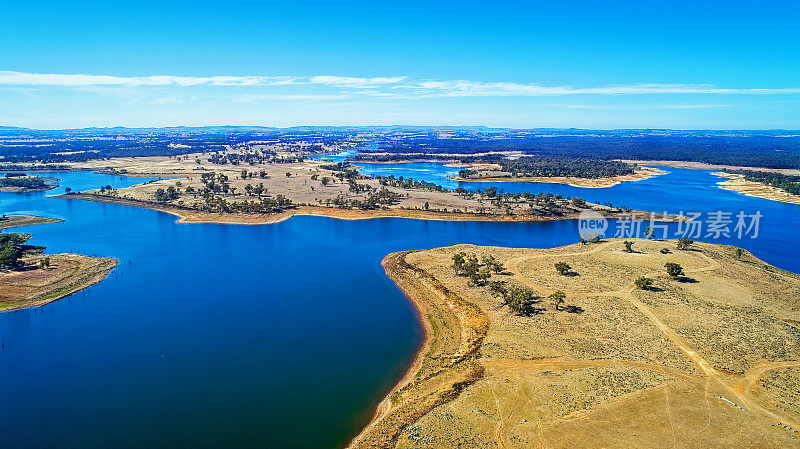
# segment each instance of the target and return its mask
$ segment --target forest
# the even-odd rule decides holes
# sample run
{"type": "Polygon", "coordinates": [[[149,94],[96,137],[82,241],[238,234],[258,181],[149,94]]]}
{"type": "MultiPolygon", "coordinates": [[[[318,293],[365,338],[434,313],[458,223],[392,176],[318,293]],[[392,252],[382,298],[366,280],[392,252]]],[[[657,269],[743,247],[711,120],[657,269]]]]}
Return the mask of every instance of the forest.
{"type": "MultiPolygon", "coordinates": [[[[521,157],[516,159],[505,158],[494,161],[502,167],[502,171],[510,173],[511,177],[563,177],[598,178],[611,177],[630,174],[634,173],[634,165],[617,161],[577,158],[551,157],[521,157]]],[[[458,175],[465,178],[473,177],[479,173],[472,170],[461,170],[458,175]]]]}

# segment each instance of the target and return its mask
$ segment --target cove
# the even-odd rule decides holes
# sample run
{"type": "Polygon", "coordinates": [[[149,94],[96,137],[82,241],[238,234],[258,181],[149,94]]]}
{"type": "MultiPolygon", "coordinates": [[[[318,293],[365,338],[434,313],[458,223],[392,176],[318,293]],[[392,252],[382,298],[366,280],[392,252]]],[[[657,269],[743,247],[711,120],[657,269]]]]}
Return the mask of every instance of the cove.
{"type": "MultiPolygon", "coordinates": [[[[383,272],[379,262],[389,252],[462,243],[525,247],[553,247],[577,241],[577,224],[573,221],[526,223],[444,222],[389,218],[357,221],[300,216],[272,225],[175,224],[175,216],[137,208],[47,197],[55,192],[22,195],[0,193],[1,213],[27,213],[64,218],[66,222],[14,229],[35,234],[30,243],[45,245],[50,253],[67,251],[118,258],[120,263],[105,281],[70,297],[43,307],[0,314],[0,447],[226,447],[329,448],[342,446],[370,417],[371,410],[405,368],[423,338],[413,308],[383,272]]],[[[761,210],[764,216],[760,238],[722,241],[744,247],[771,264],[799,272],[800,207],[752,198],[717,188],[708,172],[669,169],[668,175],[606,189],[582,189],[559,185],[496,183],[497,187],[558,193],[649,210],[761,210]]],[[[83,172],[57,173],[62,185],[79,191],[108,184],[118,188],[148,180],[83,172]]],[[[410,163],[395,169],[416,170],[410,163]]]]}

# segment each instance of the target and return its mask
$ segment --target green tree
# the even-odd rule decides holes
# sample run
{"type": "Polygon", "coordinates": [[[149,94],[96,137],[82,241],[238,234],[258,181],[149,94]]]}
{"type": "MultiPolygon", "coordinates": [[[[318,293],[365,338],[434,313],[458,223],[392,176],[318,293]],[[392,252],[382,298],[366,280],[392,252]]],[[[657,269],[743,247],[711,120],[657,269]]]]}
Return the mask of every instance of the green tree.
{"type": "Polygon", "coordinates": [[[549,298],[554,304],[557,311],[561,310],[560,305],[564,303],[566,298],[566,296],[564,292],[560,290],[557,290],[557,291],[550,295],[549,298]]]}
{"type": "Polygon", "coordinates": [[[469,275],[469,283],[474,286],[483,286],[487,285],[491,275],[491,273],[488,267],[480,267],[477,271],[473,272],[469,275]]]}
{"type": "Polygon", "coordinates": [[[504,273],[506,267],[498,260],[494,256],[488,255],[490,256],[483,256],[482,263],[487,266],[490,270],[496,274],[504,273]]]}
{"type": "Polygon", "coordinates": [[[492,295],[496,297],[505,297],[507,294],[507,287],[503,281],[492,281],[488,283],[489,287],[489,290],[492,295]]]}
{"type": "Polygon", "coordinates": [[[639,276],[634,282],[635,286],[640,289],[645,290],[652,288],[653,282],[653,280],[644,276],[639,276]]]}
{"type": "Polygon", "coordinates": [[[694,243],[693,241],[685,237],[683,237],[678,240],[677,245],[677,249],[682,250],[687,250],[690,246],[690,245],[694,243]]]}
{"type": "Polygon", "coordinates": [[[535,312],[535,304],[540,302],[540,298],[536,296],[534,291],[526,287],[512,285],[507,290],[507,292],[504,298],[505,302],[514,313],[521,316],[528,316],[535,312]]]}
{"type": "Polygon", "coordinates": [[[463,269],[465,262],[466,253],[462,252],[458,252],[452,256],[453,264],[453,268],[456,275],[462,275],[463,269]]]}
{"type": "Polygon", "coordinates": [[[570,273],[571,267],[566,262],[560,261],[555,264],[555,269],[562,275],[566,275],[570,273]]]}
{"type": "Polygon", "coordinates": [[[665,266],[667,273],[674,279],[676,279],[684,274],[683,269],[679,264],[672,262],[667,262],[665,266]]]}
{"type": "Polygon", "coordinates": [[[627,241],[625,241],[623,242],[625,247],[625,251],[629,253],[632,253],[633,251],[633,246],[634,242],[625,240],[627,241]]]}

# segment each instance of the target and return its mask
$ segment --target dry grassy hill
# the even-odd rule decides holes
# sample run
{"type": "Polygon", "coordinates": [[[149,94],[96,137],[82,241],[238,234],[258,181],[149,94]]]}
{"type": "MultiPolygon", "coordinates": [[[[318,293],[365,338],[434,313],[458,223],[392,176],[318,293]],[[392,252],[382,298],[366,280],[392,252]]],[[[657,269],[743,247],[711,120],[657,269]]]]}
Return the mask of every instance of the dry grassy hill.
{"type": "Polygon", "coordinates": [[[732,247],[698,243],[689,250],[677,250],[675,241],[635,240],[631,254],[620,240],[542,250],[460,246],[393,254],[383,261],[388,273],[419,307],[429,338],[410,374],[381,406],[375,420],[352,444],[356,447],[441,448],[591,448],[800,447],[800,276],[784,272],[732,247]],[[567,296],[560,308],[545,298],[530,316],[517,316],[485,287],[470,286],[466,277],[454,275],[452,256],[459,251],[498,258],[511,274],[492,275],[491,279],[532,288],[543,298],[560,289],[567,296]],[[675,262],[684,268],[685,276],[676,280],[666,274],[664,263],[675,262]],[[642,291],[632,284],[642,274],[653,278],[654,288],[642,291]],[[572,266],[572,275],[559,275],[553,264],[562,261],[572,266]]]}

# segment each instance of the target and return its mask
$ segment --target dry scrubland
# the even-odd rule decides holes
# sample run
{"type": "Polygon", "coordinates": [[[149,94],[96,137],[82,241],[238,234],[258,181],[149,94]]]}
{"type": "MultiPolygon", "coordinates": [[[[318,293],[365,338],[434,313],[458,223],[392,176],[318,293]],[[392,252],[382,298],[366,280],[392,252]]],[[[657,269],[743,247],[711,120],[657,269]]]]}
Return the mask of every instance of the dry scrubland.
{"type": "Polygon", "coordinates": [[[733,247],[697,243],[689,250],[677,251],[675,241],[636,240],[629,254],[620,240],[542,250],[481,247],[467,245],[391,254],[383,261],[387,273],[416,304],[429,336],[413,368],[379,408],[375,419],[353,443],[352,447],[449,448],[614,447],[621,448],[706,447],[800,447],[800,277],[767,265],[746,252],[739,255],[733,247]],[[492,279],[531,287],[544,298],[558,289],[566,293],[566,304],[583,308],[583,313],[569,313],[544,299],[539,314],[516,316],[484,287],[469,286],[466,278],[454,275],[451,257],[459,251],[497,257],[512,274],[492,275],[492,279]],[[669,261],[683,266],[687,278],[678,281],[666,275],[664,266],[669,261]],[[634,288],[633,279],[646,274],[654,280],[654,288],[646,291],[634,288]],[[559,260],[569,264],[576,275],[561,276],[553,266],[559,260]]]}

